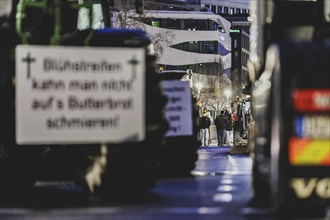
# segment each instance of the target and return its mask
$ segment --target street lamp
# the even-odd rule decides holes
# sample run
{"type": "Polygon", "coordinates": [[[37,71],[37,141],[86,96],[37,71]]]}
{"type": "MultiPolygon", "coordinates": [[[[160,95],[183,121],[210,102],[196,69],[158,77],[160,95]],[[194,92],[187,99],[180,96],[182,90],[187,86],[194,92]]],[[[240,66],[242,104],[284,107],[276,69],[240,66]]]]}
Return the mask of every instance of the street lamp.
{"type": "Polygon", "coordinates": [[[200,98],[200,92],[203,86],[203,85],[201,82],[197,82],[195,86],[196,86],[198,93],[198,98],[200,98]]]}
{"type": "Polygon", "coordinates": [[[227,102],[228,101],[230,94],[231,96],[231,91],[229,90],[225,90],[224,93],[226,97],[227,102]]]}
{"type": "Polygon", "coordinates": [[[227,90],[224,91],[224,95],[226,96],[227,107],[229,107],[229,98],[231,95],[231,91],[227,89],[227,90]]]}

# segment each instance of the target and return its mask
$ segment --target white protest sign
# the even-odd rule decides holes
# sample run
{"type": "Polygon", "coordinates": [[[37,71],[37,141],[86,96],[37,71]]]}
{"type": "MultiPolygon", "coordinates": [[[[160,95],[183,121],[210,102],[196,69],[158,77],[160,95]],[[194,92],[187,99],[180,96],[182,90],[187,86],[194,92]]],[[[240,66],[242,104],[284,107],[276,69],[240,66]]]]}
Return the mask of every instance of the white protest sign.
{"type": "Polygon", "coordinates": [[[193,134],[192,115],[192,103],[191,90],[189,86],[189,81],[171,80],[164,80],[162,83],[164,94],[167,96],[168,100],[166,108],[166,117],[169,123],[169,130],[165,135],[166,137],[177,136],[188,136],[193,134]]]}
{"type": "Polygon", "coordinates": [[[99,47],[39,46],[19,45],[16,49],[16,143],[21,144],[65,144],[88,143],[117,143],[127,141],[142,141],[145,137],[145,53],[143,48],[119,48],[99,47]]]}

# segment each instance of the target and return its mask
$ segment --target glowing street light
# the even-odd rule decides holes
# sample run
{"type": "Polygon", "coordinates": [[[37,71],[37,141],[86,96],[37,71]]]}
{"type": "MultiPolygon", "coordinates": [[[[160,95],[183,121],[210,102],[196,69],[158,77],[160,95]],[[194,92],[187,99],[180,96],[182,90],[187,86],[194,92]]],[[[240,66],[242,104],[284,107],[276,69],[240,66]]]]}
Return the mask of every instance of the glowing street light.
{"type": "Polygon", "coordinates": [[[230,90],[226,90],[225,89],[224,94],[226,97],[227,102],[228,101],[230,96],[231,96],[231,91],[230,90]]]}
{"type": "Polygon", "coordinates": [[[200,92],[203,86],[204,85],[200,82],[197,82],[195,85],[197,89],[198,93],[198,98],[200,98],[200,92]]]}
{"type": "Polygon", "coordinates": [[[224,91],[224,94],[226,97],[227,106],[229,106],[229,98],[231,95],[231,91],[227,89],[227,90],[224,91]]]}

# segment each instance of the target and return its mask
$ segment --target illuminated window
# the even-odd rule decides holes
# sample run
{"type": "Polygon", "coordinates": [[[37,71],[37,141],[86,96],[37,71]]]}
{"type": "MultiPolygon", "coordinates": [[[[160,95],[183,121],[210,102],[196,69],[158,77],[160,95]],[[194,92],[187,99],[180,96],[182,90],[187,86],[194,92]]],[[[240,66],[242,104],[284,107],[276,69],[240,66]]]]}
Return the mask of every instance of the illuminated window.
{"type": "Polygon", "coordinates": [[[160,27],[160,22],[158,21],[151,21],[151,25],[154,27],[160,27]]]}
{"type": "Polygon", "coordinates": [[[215,13],[216,13],[216,6],[214,5],[211,6],[211,11],[215,13]]]}

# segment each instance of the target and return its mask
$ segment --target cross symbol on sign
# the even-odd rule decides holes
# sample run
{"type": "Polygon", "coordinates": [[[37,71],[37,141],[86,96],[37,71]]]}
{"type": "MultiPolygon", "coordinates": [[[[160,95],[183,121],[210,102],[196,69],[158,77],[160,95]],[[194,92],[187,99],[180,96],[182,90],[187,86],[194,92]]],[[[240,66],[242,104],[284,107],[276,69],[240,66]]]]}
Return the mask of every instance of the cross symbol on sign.
{"type": "Polygon", "coordinates": [[[31,74],[31,63],[35,62],[36,60],[36,59],[31,57],[30,53],[29,51],[26,57],[22,59],[22,61],[27,63],[27,79],[29,79],[31,74]]]}
{"type": "Polygon", "coordinates": [[[140,61],[136,59],[136,55],[133,55],[133,58],[127,62],[131,65],[132,65],[132,79],[133,81],[136,77],[136,67],[139,62],[140,61]]]}

